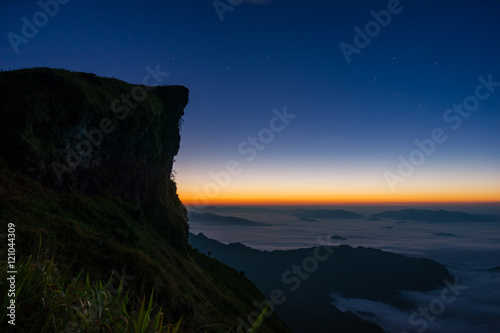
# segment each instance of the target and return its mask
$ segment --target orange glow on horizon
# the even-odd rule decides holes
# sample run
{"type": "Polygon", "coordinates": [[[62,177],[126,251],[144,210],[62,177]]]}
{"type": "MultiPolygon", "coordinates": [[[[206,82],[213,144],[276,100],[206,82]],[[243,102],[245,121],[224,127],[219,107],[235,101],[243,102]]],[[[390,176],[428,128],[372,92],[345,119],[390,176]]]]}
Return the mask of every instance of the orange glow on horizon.
{"type": "Polygon", "coordinates": [[[270,175],[261,173],[251,174],[246,177],[231,179],[230,185],[220,186],[212,179],[188,177],[179,182],[178,193],[181,200],[185,205],[194,206],[225,205],[385,205],[394,204],[398,205],[409,204],[419,205],[426,204],[489,204],[500,203],[500,180],[498,176],[486,172],[477,177],[472,178],[461,177],[455,174],[443,173],[413,177],[392,189],[387,184],[382,177],[374,177],[369,173],[358,172],[354,177],[348,173],[338,176],[323,175],[324,173],[309,174],[305,177],[270,172],[270,175]]]}
{"type": "Polygon", "coordinates": [[[405,194],[398,193],[394,194],[366,194],[310,195],[276,194],[256,195],[240,195],[236,194],[228,195],[220,195],[212,198],[196,196],[191,193],[185,193],[179,192],[179,196],[184,205],[191,206],[230,205],[281,205],[285,206],[290,205],[336,205],[340,204],[349,205],[362,205],[366,204],[375,205],[389,205],[394,204],[398,205],[411,204],[500,204],[500,193],[441,193],[437,194],[433,193],[405,194]]]}

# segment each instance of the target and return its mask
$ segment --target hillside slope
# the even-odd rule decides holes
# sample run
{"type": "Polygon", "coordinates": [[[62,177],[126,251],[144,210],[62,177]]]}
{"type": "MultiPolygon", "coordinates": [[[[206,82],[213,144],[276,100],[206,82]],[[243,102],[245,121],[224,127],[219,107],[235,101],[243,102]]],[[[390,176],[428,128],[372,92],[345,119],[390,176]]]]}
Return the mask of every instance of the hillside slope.
{"type": "MultiPolygon", "coordinates": [[[[53,259],[60,269],[74,276],[82,270],[92,278],[107,280],[113,272],[119,272],[126,281],[128,290],[138,297],[147,296],[154,289],[158,304],[163,306],[165,322],[177,322],[182,317],[185,331],[220,332],[237,331],[240,318],[246,318],[258,309],[253,303],[264,300],[262,293],[246,278],[233,269],[192,249],[188,244],[188,228],[186,212],[176,193],[176,184],[171,178],[172,166],[180,144],[179,126],[188,98],[188,90],[180,86],[145,87],[131,85],[117,79],[103,78],[90,74],[43,68],[37,68],[0,73],[0,210],[2,236],[8,223],[14,223],[16,231],[16,258],[18,262],[30,255],[41,255],[53,259]]],[[[261,332],[289,332],[288,327],[274,314],[264,322],[261,332]]],[[[17,312],[18,327],[29,327],[30,313],[21,306],[17,312]]],[[[2,295],[6,294],[7,285],[3,279],[0,285],[2,295]]],[[[45,306],[43,299],[38,299],[39,307],[45,306]]],[[[1,261],[1,270],[6,270],[5,261],[1,261]]],[[[2,240],[2,252],[6,243],[2,240]]],[[[0,327],[5,329],[5,320],[0,327]]]]}

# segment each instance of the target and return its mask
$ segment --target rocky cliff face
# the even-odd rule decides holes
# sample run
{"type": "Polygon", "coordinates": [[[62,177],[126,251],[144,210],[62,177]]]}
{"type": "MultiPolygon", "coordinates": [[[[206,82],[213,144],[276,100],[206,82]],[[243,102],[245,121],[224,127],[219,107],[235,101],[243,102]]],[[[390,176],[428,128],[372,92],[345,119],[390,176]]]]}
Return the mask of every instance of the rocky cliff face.
{"type": "Polygon", "coordinates": [[[187,221],[186,212],[177,197],[175,184],[171,179],[172,166],[180,144],[179,126],[188,100],[188,89],[181,86],[163,86],[151,87],[140,85],[132,85],[116,79],[98,77],[91,74],[44,68],[0,72],[0,122],[2,126],[0,133],[0,155],[11,167],[28,174],[39,182],[61,191],[75,191],[87,194],[113,193],[143,209],[147,207],[148,211],[164,216],[169,237],[180,247],[187,247],[187,221]]]}
{"type": "MultiPolygon", "coordinates": [[[[176,194],[176,185],[170,177],[175,156],[179,148],[179,127],[184,108],[188,101],[188,90],[180,86],[157,87],[135,86],[115,79],[103,78],[90,74],[43,68],[0,72],[0,225],[14,224],[16,228],[16,254],[18,262],[31,256],[54,261],[70,282],[72,277],[89,275],[95,282],[109,280],[112,287],[116,279],[123,279],[132,300],[149,297],[154,290],[156,308],[162,307],[164,323],[178,323],[182,317],[183,332],[235,332],[240,320],[261,312],[253,304],[262,304],[264,296],[244,275],[214,259],[207,257],[188,246],[188,227],[186,211],[176,194]]],[[[287,325],[274,313],[267,318],[260,332],[289,332],[287,325]]],[[[28,327],[37,324],[30,307],[20,306],[17,318],[30,318],[31,322],[19,320],[28,327]]],[[[19,295],[38,308],[47,308],[43,298],[24,293],[19,295]]],[[[58,317],[61,328],[71,324],[58,317]]],[[[0,291],[6,294],[5,284],[0,283],[0,291]]],[[[80,300],[75,305],[88,303],[80,300]]]]}

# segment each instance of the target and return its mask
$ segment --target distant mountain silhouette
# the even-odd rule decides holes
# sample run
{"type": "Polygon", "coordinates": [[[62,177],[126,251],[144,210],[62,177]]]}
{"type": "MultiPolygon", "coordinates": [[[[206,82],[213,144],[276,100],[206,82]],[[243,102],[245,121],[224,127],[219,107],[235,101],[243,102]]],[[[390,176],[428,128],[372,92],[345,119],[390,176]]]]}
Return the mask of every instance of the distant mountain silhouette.
{"type": "MultiPolygon", "coordinates": [[[[380,250],[360,247],[355,248],[345,245],[316,247],[290,250],[262,251],[250,248],[240,243],[224,244],[200,234],[190,234],[189,240],[193,247],[204,253],[210,252],[212,257],[221,261],[242,272],[268,296],[275,290],[281,290],[286,301],[277,307],[278,312],[294,332],[330,332],[334,326],[338,332],[346,319],[355,323],[359,319],[353,314],[340,312],[332,303],[331,293],[339,293],[342,297],[366,299],[387,303],[400,308],[410,309],[414,305],[402,295],[401,290],[428,291],[433,290],[442,285],[444,280],[454,281],[443,265],[429,259],[413,258],[380,250]]],[[[358,328],[351,332],[373,332],[375,328],[358,328]]]]}
{"type": "Polygon", "coordinates": [[[189,220],[193,222],[200,222],[210,224],[227,225],[250,226],[263,226],[268,224],[266,224],[249,220],[242,218],[230,216],[223,216],[211,213],[199,213],[193,212],[189,214],[189,220]]]}
{"type": "Polygon", "coordinates": [[[341,236],[337,235],[334,235],[330,237],[330,239],[335,240],[347,240],[347,239],[341,236]]]}
{"type": "Polygon", "coordinates": [[[315,222],[318,221],[312,218],[303,217],[300,217],[296,220],[302,221],[311,222],[315,222]]]}
{"type": "Polygon", "coordinates": [[[364,216],[353,212],[342,210],[318,209],[297,209],[293,211],[295,216],[302,218],[330,219],[355,219],[364,218],[364,216]]]}
{"type": "Polygon", "coordinates": [[[439,236],[451,237],[455,237],[456,236],[451,233],[437,232],[439,233],[435,233],[434,235],[439,236]]]}
{"type": "Polygon", "coordinates": [[[386,218],[402,220],[427,221],[432,222],[493,222],[500,221],[500,216],[480,214],[472,214],[461,212],[442,210],[430,210],[422,209],[424,210],[416,209],[404,209],[399,211],[387,211],[371,215],[372,218],[386,218]]]}

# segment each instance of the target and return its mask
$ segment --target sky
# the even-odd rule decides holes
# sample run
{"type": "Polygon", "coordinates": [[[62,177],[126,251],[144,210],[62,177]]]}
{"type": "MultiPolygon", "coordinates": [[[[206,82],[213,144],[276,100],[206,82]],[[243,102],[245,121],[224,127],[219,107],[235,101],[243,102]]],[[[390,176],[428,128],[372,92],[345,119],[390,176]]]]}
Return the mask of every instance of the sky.
{"type": "Polygon", "coordinates": [[[149,67],[168,74],[161,84],[181,84],[190,89],[190,100],[185,110],[180,150],[174,166],[179,196],[185,204],[200,207],[221,204],[294,204],[500,202],[500,33],[500,1],[373,1],[279,0],[161,1],[1,0],[0,5],[0,70],[6,70],[42,66],[88,72],[120,79],[133,84],[141,84],[149,67]]]}

